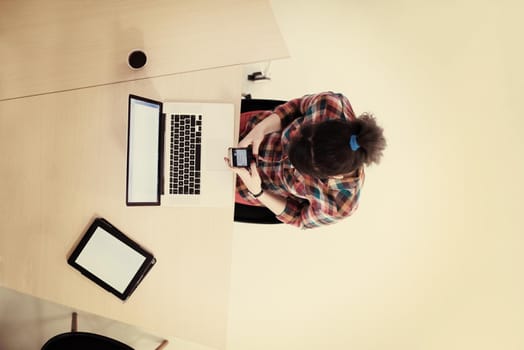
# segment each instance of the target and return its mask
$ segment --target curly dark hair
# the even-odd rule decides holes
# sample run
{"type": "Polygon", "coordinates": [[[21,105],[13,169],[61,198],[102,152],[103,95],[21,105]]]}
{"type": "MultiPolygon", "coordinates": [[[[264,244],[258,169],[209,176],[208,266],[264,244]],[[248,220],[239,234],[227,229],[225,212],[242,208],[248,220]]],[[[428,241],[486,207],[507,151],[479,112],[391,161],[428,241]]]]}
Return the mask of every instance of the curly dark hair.
{"type": "Polygon", "coordinates": [[[310,124],[300,127],[299,134],[291,140],[289,151],[289,158],[294,167],[302,173],[320,178],[348,174],[362,166],[374,163],[379,163],[386,145],[386,141],[383,135],[383,129],[377,125],[375,118],[369,114],[364,114],[353,120],[330,120],[316,124],[310,124]],[[358,150],[352,150],[350,146],[351,135],[355,135],[359,146],[358,150]]]}

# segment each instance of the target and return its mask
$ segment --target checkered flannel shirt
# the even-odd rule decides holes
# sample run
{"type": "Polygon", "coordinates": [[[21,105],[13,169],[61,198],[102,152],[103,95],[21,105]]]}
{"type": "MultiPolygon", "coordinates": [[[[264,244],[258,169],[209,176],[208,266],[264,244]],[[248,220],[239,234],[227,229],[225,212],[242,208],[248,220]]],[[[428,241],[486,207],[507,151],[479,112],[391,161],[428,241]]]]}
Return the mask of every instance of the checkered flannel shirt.
{"type": "MultiPolygon", "coordinates": [[[[322,180],[299,172],[292,165],[287,156],[290,141],[297,133],[301,125],[335,119],[355,120],[355,116],[348,99],[343,95],[330,92],[325,92],[294,99],[278,107],[273,111],[253,112],[240,136],[241,140],[259,122],[274,112],[281,118],[282,131],[266,135],[259,149],[258,162],[258,168],[264,190],[286,199],[285,210],[276,217],[281,221],[305,229],[334,223],[352,214],[358,206],[360,191],[364,181],[364,170],[360,168],[354,176],[337,179],[331,178],[322,180]]],[[[237,177],[237,191],[245,200],[254,205],[263,205],[251,195],[241,180],[237,177]]]]}

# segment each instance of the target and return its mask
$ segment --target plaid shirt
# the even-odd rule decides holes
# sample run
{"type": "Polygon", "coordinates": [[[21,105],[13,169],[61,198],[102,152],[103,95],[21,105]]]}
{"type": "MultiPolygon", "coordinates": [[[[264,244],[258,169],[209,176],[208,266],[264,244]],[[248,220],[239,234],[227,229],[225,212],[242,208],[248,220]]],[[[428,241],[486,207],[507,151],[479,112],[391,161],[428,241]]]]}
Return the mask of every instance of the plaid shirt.
{"type": "MultiPolygon", "coordinates": [[[[340,94],[327,92],[295,99],[277,107],[274,111],[264,111],[252,112],[240,137],[242,138],[259,122],[274,112],[281,118],[282,131],[266,135],[259,149],[258,168],[264,190],[286,199],[286,206],[284,210],[277,218],[282,222],[302,228],[312,228],[333,223],[352,214],[357,207],[361,188],[364,181],[364,169],[359,169],[356,175],[339,179],[330,178],[324,180],[300,173],[292,165],[287,156],[290,141],[296,134],[301,125],[335,119],[355,120],[355,115],[347,98],[340,94]]],[[[244,199],[253,205],[262,205],[259,201],[252,196],[239,178],[237,178],[237,191],[244,199]]]]}

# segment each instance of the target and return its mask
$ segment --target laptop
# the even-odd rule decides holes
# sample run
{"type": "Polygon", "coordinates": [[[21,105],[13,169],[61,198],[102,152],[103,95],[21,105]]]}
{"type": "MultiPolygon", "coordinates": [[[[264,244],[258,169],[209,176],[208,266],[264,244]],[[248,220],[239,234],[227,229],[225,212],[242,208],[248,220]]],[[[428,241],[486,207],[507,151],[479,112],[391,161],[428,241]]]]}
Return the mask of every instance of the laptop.
{"type": "Polygon", "coordinates": [[[234,201],[233,174],[226,166],[223,159],[227,154],[227,149],[234,143],[234,104],[220,103],[161,102],[134,95],[129,95],[128,108],[128,130],[126,204],[130,206],[150,205],[155,206],[169,206],[230,207],[234,201]]]}

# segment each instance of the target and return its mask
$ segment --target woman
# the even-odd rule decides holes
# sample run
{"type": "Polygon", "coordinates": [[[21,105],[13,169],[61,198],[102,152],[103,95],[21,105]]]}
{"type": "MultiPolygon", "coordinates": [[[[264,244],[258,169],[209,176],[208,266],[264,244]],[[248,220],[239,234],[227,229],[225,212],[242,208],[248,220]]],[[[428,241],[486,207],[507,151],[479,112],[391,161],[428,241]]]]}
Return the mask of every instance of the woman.
{"type": "Polygon", "coordinates": [[[379,162],[386,144],[382,129],[376,123],[374,118],[368,115],[356,117],[347,98],[340,94],[326,92],[295,99],[277,107],[274,111],[258,112],[249,119],[245,128],[241,132],[241,140],[238,147],[247,147],[251,145],[256,162],[252,163],[249,169],[231,168],[237,175],[237,190],[241,197],[252,205],[263,205],[275,213],[280,221],[302,228],[311,228],[334,223],[352,214],[357,207],[361,189],[364,181],[364,166],[379,162]]]}

